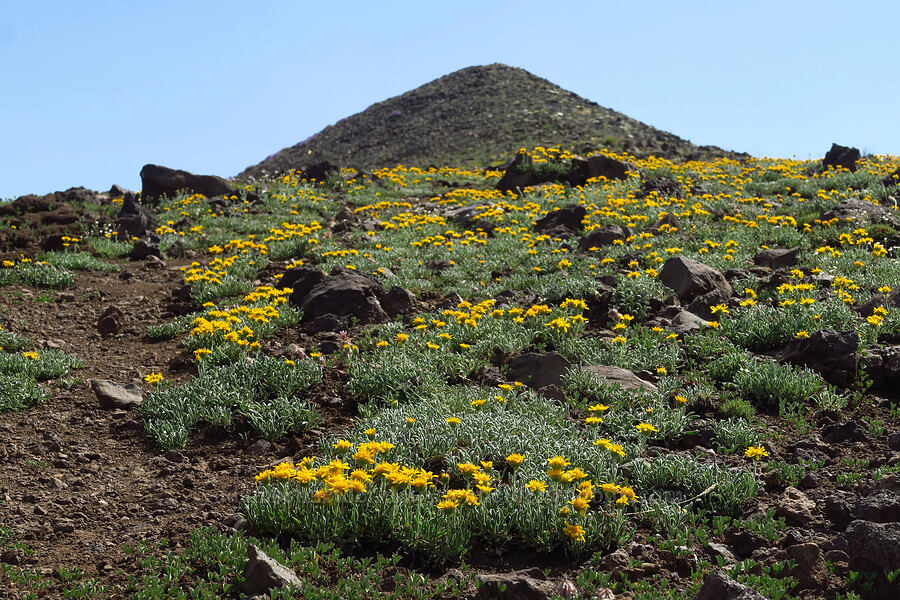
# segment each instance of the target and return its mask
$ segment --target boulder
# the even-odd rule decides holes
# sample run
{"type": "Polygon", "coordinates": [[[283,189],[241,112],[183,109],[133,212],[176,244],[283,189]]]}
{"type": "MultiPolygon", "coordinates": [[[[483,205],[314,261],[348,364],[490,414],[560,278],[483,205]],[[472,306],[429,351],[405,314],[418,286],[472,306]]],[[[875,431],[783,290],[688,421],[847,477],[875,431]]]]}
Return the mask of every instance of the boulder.
{"type": "Polygon", "coordinates": [[[823,221],[828,221],[835,219],[842,223],[850,221],[864,225],[884,223],[896,228],[900,228],[900,218],[892,208],[887,206],[874,204],[860,198],[848,198],[832,208],[821,213],[819,218],[823,221]]]}
{"type": "Polygon", "coordinates": [[[137,202],[135,195],[129,192],[124,195],[122,206],[116,218],[117,232],[117,238],[120,240],[127,240],[133,237],[142,237],[152,228],[154,221],[152,214],[137,202]]]}
{"type": "Polygon", "coordinates": [[[76,203],[80,204],[89,203],[96,203],[99,199],[99,193],[82,187],[73,187],[63,191],[58,191],[55,193],[57,201],[67,204],[71,204],[76,203]]]}
{"type": "Polygon", "coordinates": [[[294,571],[274,560],[253,544],[249,544],[248,549],[248,560],[244,566],[243,573],[245,581],[242,586],[242,591],[250,597],[267,594],[270,590],[290,585],[299,587],[303,584],[294,571]]]}
{"type": "Polygon", "coordinates": [[[827,424],[822,427],[822,440],[830,444],[841,443],[849,441],[854,442],[864,442],[868,441],[869,437],[867,429],[858,422],[854,420],[850,420],[845,422],[833,424],[827,424]]]}
{"type": "Polygon", "coordinates": [[[772,269],[776,269],[790,267],[796,265],[800,247],[799,246],[788,249],[776,249],[778,248],[764,250],[754,255],[753,260],[756,265],[772,269]]]}
{"type": "Polygon", "coordinates": [[[790,363],[805,366],[818,372],[828,381],[837,385],[846,386],[851,383],[856,373],[857,361],[858,337],[856,331],[837,332],[828,328],[812,333],[809,338],[801,338],[792,340],[783,349],[780,356],[781,360],[790,363]]]}
{"type": "Polygon", "coordinates": [[[683,302],[689,302],[702,295],[715,291],[721,292],[727,297],[732,296],[733,290],[721,272],[700,262],[681,256],[675,256],[667,260],[659,274],[660,281],[675,292],[679,299],[683,302]]]}
{"type": "Polygon", "coordinates": [[[700,330],[704,329],[708,326],[708,321],[697,315],[687,310],[680,310],[671,320],[671,325],[674,332],[680,335],[688,334],[700,330]]]}
{"type": "Polygon", "coordinates": [[[510,191],[520,193],[524,188],[536,185],[541,182],[535,174],[533,168],[533,163],[530,157],[524,153],[517,153],[513,160],[509,163],[503,175],[496,185],[496,189],[504,194],[510,191]]]}
{"type": "Polygon", "coordinates": [[[553,582],[545,579],[542,570],[535,568],[526,570],[503,573],[484,574],[477,576],[480,583],[476,597],[480,600],[546,600],[555,593],[556,587],[553,582]]]}
{"type": "Polygon", "coordinates": [[[610,179],[626,179],[628,171],[634,170],[633,165],[607,156],[601,155],[592,156],[586,159],[578,157],[572,159],[568,168],[555,172],[536,172],[532,159],[526,153],[518,153],[509,164],[500,180],[497,184],[496,189],[504,193],[511,191],[519,193],[522,189],[553,181],[567,184],[571,186],[583,186],[590,178],[603,177],[610,179]]]}
{"type": "Polygon", "coordinates": [[[20,215],[32,213],[38,213],[50,211],[56,204],[56,199],[54,194],[49,194],[44,196],[30,195],[20,196],[13,201],[8,203],[0,203],[0,217],[4,217],[20,215]]]}
{"type": "Polygon", "coordinates": [[[839,490],[833,490],[825,497],[824,506],[824,514],[827,519],[833,523],[838,530],[844,530],[847,526],[854,518],[854,507],[857,503],[857,496],[851,492],[839,490]]]}
{"type": "Polygon", "coordinates": [[[340,171],[340,168],[326,160],[311,165],[303,169],[302,174],[302,178],[308,181],[314,181],[320,183],[324,182],[331,173],[340,171]]]}
{"type": "Polygon", "coordinates": [[[287,270],[279,282],[277,288],[282,289],[290,288],[292,292],[289,298],[291,304],[299,306],[308,293],[318,284],[325,279],[326,274],[319,269],[308,267],[300,267],[287,270]]]}
{"type": "Polygon", "coordinates": [[[406,289],[398,286],[393,286],[381,300],[382,305],[385,311],[391,316],[403,315],[408,314],[414,311],[417,305],[416,297],[413,293],[406,289]]]}
{"type": "Polygon", "coordinates": [[[679,221],[675,215],[670,212],[666,212],[663,216],[662,215],[650,229],[651,233],[658,234],[664,224],[670,228],[679,229],[681,226],[679,221]]]}
{"type": "Polygon", "coordinates": [[[602,383],[606,383],[612,385],[618,385],[621,389],[628,390],[650,391],[651,392],[656,390],[656,386],[653,384],[637,377],[632,371],[620,367],[604,365],[592,365],[590,366],[582,367],[582,370],[589,373],[602,383]]]}
{"type": "Polygon", "coordinates": [[[221,177],[209,175],[196,175],[189,172],[151,164],[147,164],[141,170],[142,189],[141,200],[146,203],[157,205],[164,196],[172,198],[181,193],[198,193],[208,198],[232,193],[232,188],[228,181],[221,177]]]}
{"type": "Polygon", "coordinates": [[[814,543],[803,543],[790,546],[776,556],[780,560],[793,560],[796,564],[787,574],[798,580],[797,590],[819,590],[828,586],[829,576],[823,553],[818,545],[814,543]]]}
{"type": "MultiPolygon", "coordinates": [[[[354,317],[362,324],[382,322],[389,319],[379,300],[386,295],[380,283],[356,271],[337,266],[330,274],[314,285],[298,305],[303,311],[303,321],[310,321],[324,314],[331,314],[339,317],[343,316],[354,317]]],[[[294,302],[292,293],[290,301],[294,302]]]]}
{"type": "Polygon", "coordinates": [[[628,171],[634,170],[634,165],[603,155],[594,155],[585,159],[576,157],[572,161],[572,170],[566,178],[566,182],[573,186],[580,186],[585,184],[588,179],[603,177],[609,180],[623,180],[627,178],[628,171]]]}
{"type": "Polygon", "coordinates": [[[888,175],[882,180],[882,184],[886,187],[888,187],[900,185],[900,167],[888,175]]]}
{"type": "Polygon", "coordinates": [[[715,321],[719,319],[712,311],[712,307],[718,305],[727,304],[731,296],[723,290],[716,289],[697,297],[688,304],[687,309],[690,312],[708,321],[715,321]]]}
{"type": "Polygon", "coordinates": [[[895,523],[900,522],[900,495],[888,489],[878,489],[868,496],[860,500],[856,509],[856,515],[859,519],[879,523],[895,523]]]}
{"type": "Polygon", "coordinates": [[[508,365],[510,375],[514,380],[522,382],[532,388],[537,390],[550,386],[561,386],[563,374],[573,366],[567,359],[557,352],[550,352],[545,354],[527,353],[518,356],[511,360],[508,365]]]}
{"type": "Polygon", "coordinates": [[[110,335],[115,335],[120,333],[124,327],[125,319],[124,313],[117,306],[109,305],[98,318],[97,329],[100,334],[105,336],[110,335]]]}
{"type": "Polygon", "coordinates": [[[591,247],[601,247],[611,245],[617,240],[622,240],[631,235],[631,231],[627,228],[623,228],[617,225],[608,225],[598,229],[594,229],[579,241],[579,250],[588,252],[591,247]]]}
{"type": "Polygon", "coordinates": [[[900,523],[875,523],[863,520],[854,520],[848,526],[841,539],[850,558],[850,567],[856,570],[875,571],[900,569],[900,523]]]}
{"type": "Polygon", "coordinates": [[[582,220],[584,219],[587,213],[586,209],[582,206],[578,205],[570,205],[550,212],[535,223],[534,230],[538,233],[549,235],[555,237],[567,238],[573,235],[583,228],[582,220]]]}
{"type": "Polygon", "coordinates": [[[92,379],[90,382],[91,387],[99,401],[101,408],[108,409],[126,409],[141,405],[143,401],[143,392],[138,386],[131,384],[124,386],[109,381],[92,379]]]}
{"type": "Polygon", "coordinates": [[[814,519],[814,515],[816,508],[815,502],[810,499],[800,490],[789,485],[775,505],[776,516],[785,518],[786,522],[791,525],[805,525],[814,519]]]}
{"type": "Polygon", "coordinates": [[[860,150],[856,148],[847,147],[834,143],[823,159],[823,168],[845,168],[854,173],[857,168],[857,163],[861,157],[860,150]]]}
{"type": "Polygon", "coordinates": [[[694,600],[765,600],[764,596],[748,587],[734,580],[724,570],[720,570],[707,577],[694,600]]]}
{"type": "Polygon", "coordinates": [[[129,259],[133,261],[142,260],[152,257],[160,259],[162,258],[158,239],[152,239],[150,240],[138,240],[133,246],[129,254],[129,259]]]}

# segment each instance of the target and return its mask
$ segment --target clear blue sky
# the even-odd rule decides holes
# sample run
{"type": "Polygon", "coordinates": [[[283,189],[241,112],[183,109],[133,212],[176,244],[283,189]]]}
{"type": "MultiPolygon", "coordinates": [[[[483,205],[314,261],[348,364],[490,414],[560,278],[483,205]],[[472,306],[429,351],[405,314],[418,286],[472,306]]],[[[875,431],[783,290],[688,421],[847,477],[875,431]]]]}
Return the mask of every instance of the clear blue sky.
{"type": "Polygon", "coordinates": [[[0,199],[83,186],[104,191],[114,183],[139,190],[142,164],[155,163],[200,173],[229,176],[365,107],[467,66],[500,62],[524,68],[584,97],[699,144],[712,144],[761,156],[820,158],[834,141],[877,154],[900,154],[900,48],[897,33],[900,2],[777,1],[541,2],[456,1],[452,2],[150,1],[1,1],[0,9],[0,199]]]}

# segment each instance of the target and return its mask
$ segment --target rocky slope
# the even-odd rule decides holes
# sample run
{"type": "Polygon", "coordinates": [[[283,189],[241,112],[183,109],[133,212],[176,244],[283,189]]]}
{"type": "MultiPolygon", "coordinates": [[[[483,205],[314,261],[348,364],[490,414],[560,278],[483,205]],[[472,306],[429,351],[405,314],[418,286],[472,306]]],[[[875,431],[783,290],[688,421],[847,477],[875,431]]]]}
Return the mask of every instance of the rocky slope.
{"type": "Polygon", "coordinates": [[[569,148],[580,153],[602,148],[625,151],[636,156],[655,155],[675,160],[708,159],[724,156],[735,158],[747,156],[712,146],[698,146],[583,98],[527,71],[501,64],[461,69],[403,94],[373,105],[364,111],[342,120],[294,146],[284,149],[242,172],[239,177],[257,177],[265,173],[275,174],[305,167],[326,160],[337,165],[368,169],[402,164],[423,166],[431,164],[482,165],[490,162],[508,160],[518,148],[540,145],[569,148]]]}

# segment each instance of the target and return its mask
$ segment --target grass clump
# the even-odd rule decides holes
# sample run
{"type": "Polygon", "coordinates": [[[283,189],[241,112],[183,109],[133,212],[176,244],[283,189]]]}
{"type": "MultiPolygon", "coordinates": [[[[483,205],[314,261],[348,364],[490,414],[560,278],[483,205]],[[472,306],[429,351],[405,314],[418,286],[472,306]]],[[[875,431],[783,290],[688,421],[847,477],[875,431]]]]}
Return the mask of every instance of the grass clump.
{"type": "Polygon", "coordinates": [[[202,367],[198,377],[184,384],[159,388],[150,394],[139,408],[145,419],[145,429],[163,449],[181,448],[186,444],[190,433],[199,422],[221,427],[230,425],[236,417],[245,417],[253,429],[266,439],[275,439],[291,433],[301,433],[313,427],[317,419],[317,408],[297,395],[318,383],[322,375],[321,367],[310,358],[293,363],[262,355],[250,360],[222,366],[202,367]]]}
{"type": "Polygon", "coordinates": [[[69,373],[71,369],[82,368],[83,362],[79,358],[67,355],[57,350],[43,350],[13,353],[0,353],[0,374],[16,374],[40,381],[59,378],[69,373]]]}
{"type": "Polygon", "coordinates": [[[46,396],[41,387],[32,378],[20,373],[0,374],[0,413],[15,410],[21,410],[40,403],[46,396]]]}
{"type": "Polygon", "coordinates": [[[114,273],[119,271],[118,265],[108,263],[98,259],[89,253],[84,251],[78,252],[59,251],[57,252],[48,252],[42,258],[46,263],[53,266],[70,270],[88,270],[99,271],[107,273],[114,273]]]}

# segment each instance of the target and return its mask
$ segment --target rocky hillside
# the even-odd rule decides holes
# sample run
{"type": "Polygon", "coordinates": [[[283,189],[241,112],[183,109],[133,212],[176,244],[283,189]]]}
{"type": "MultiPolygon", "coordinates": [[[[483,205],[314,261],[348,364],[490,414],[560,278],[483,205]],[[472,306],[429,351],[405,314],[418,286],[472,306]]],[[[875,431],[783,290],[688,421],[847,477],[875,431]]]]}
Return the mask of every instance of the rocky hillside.
{"type": "Polygon", "coordinates": [[[255,177],[298,169],[326,160],[339,165],[367,169],[400,164],[424,166],[431,164],[482,165],[492,162],[508,160],[519,147],[548,146],[567,148],[582,153],[603,147],[640,156],[656,155],[675,160],[746,156],[711,146],[698,146],[585,99],[527,71],[501,64],[461,69],[401,95],[373,105],[364,111],[342,120],[294,146],[284,149],[242,172],[239,177],[255,177]]]}

